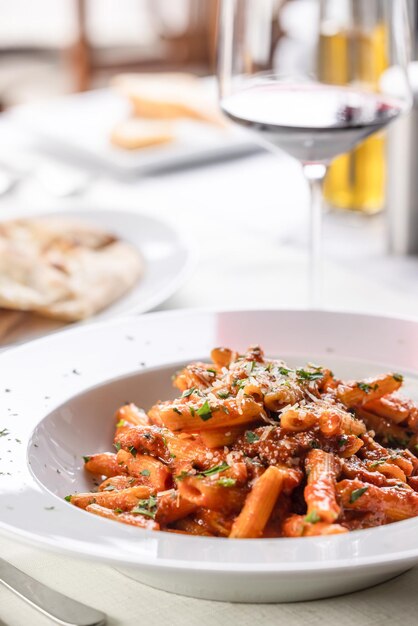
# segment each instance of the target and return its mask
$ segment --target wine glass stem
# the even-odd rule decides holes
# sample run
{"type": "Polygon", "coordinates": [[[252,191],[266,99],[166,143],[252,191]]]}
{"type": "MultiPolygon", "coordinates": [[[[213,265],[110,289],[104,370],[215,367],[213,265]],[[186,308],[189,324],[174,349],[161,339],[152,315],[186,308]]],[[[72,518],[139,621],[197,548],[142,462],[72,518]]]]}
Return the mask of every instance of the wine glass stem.
{"type": "Polygon", "coordinates": [[[307,164],[303,164],[303,172],[309,184],[310,190],[310,225],[309,268],[308,272],[309,286],[309,305],[314,309],[319,308],[321,302],[322,280],[322,223],[323,201],[323,183],[327,170],[327,165],[322,163],[311,163],[307,164]]]}

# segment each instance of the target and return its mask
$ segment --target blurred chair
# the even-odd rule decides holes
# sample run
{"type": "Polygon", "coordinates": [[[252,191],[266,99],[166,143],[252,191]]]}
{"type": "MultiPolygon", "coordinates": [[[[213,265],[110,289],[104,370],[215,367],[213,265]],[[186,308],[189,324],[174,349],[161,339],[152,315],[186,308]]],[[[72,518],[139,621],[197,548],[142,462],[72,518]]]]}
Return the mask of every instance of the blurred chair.
{"type": "MultiPolygon", "coordinates": [[[[106,85],[114,73],[134,71],[188,71],[201,75],[213,73],[215,68],[217,19],[221,0],[39,0],[35,3],[31,0],[0,0],[0,109],[15,105],[106,85]]],[[[278,18],[271,25],[271,34],[266,36],[272,56],[266,66],[260,65],[259,69],[269,69],[277,43],[282,34],[278,18]]],[[[286,0],[256,0],[259,11],[273,2],[277,7],[277,17],[286,0]]],[[[301,0],[291,0],[296,4],[301,0]]]]}
{"type": "MultiPolygon", "coordinates": [[[[89,0],[74,0],[77,20],[77,31],[75,43],[70,49],[68,55],[73,76],[74,87],[77,92],[91,88],[97,76],[106,73],[110,74],[126,71],[160,71],[189,70],[201,75],[213,73],[215,65],[217,16],[220,0],[184,0],[178,9],[184,8],[183,20],[184,26],[181,30],[171,28],[165,15],[169,3],[158,0],[148,0],[146,5],[159,39],[159,45],[141,47],[139,41],[137,50],[132,49],[129,57],[122,58],[118,55],[106,54],[95,46],[89,35],[89,0]]],[[[176,0],[170,0],[171,8],[176,0]]]]}

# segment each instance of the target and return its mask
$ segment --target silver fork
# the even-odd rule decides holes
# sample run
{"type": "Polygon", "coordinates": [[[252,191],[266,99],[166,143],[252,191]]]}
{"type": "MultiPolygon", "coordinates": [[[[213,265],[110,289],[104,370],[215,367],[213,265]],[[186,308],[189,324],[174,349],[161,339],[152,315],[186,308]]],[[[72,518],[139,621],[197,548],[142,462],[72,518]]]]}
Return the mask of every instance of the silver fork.
{"type": "Polygon", "coordinates": [[[37,581],[28,575],[24,573],[6,561],[0,558],[0,582],[20,597],[44,614],[58,623],[67,626],[104,626],[106,623],[106,615],[103,613],[74,600],[56,591],[37,581]]]}

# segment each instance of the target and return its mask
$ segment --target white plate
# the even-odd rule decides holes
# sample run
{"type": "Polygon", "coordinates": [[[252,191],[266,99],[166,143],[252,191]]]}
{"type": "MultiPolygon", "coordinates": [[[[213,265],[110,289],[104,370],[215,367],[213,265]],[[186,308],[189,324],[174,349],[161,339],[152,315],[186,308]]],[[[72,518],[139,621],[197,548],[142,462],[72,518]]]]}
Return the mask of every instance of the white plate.
{"type": "MultiPolygon", "coordinates": [[[[144,260],[144,273],[132,290],[101,312],[80,324],[85,324],[93,321],[109,319],[117,315],[132,313],[142,313],[150,310],[162,303],[178,289],[187,277],[194,263],[195,252],[191,244],[169,224],[147,215],[121,210],[95,210],[83,209],[75,211],[56,213],[50,212],[47,214],[83,220],[114,233],[122,239],[130,242],[138,249],[144,260]]],[[[5,340],[7,344],[30,339],[46,333],[68,327],[66,323],[31,315],[30,320],[26,320],[9,333],[5,340]]],[[[32,213],[21,217],[36,217],[32,213]]]]}
{"type": "Polygon", "coordinates": [[[0,392],[1,429],[6,428],[10,434],[0,438],[1,459],[0,530],[15,538],[67,554],[103,560],[120,568],[143,582],[165,590],[210,599],[251,602],[306,600],[352,591],[387,579],[418,563],[418,518],[386,526],[334,536],[287,539],[237,540],[188,536],[142,530],[95,517],[62,500],[67,493],[86,487],[82,455],[111,448],[112,413],[122,402],[130,400],[146,406],[172,392],[168,375],[182,362],[204,357],[214,345],[229,345],[240,350],[257,341],[272,355],[279,355],[295,364],[311,360],[328,364],[340,375],[362,376],[392,369],[406,375],[408,392],[417,397],[418,366],[416,358],[418,346],[418,323],[413,321],[340,313],[295,311],[227,312],[174,311],[105,322],[56,334],[0,354],[1,387],[0,392]]]}
{"type": "Polygon", "coordinates": [[[123,150],[111,145],[109,138],[111,132],[118,122],[128,117],[130,108],[126,99],[107,89],[101,89],[79,94],[70,95],[44,103],[19,106],[10,112],[11,119],[20,124],[46,141],[46,146],[58,149],[69,156],[83,157],[102,166],[127,174],[146,174],[158,171],[217,159],[230,157],[259,149],[247,134],[231,125],[226,128],[217,127],[212,124],[184,120],[175,122],[176,139],[172,143],[133,151],[123,150]]]}

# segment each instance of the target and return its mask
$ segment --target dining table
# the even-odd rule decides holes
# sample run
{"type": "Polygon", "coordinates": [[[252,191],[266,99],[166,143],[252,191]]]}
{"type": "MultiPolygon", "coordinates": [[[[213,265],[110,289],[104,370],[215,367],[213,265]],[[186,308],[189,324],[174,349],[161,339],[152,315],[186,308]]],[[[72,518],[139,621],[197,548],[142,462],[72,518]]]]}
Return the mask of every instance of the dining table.
{"type": "MultiPolygon", "coordinates": [[[[167,171],[156,171],[145,176],[122,177],[84,163],[75,165],[89,173],[87,185],[66,197],[54,196],[29,174],[0,197],[0,218],[5,219],[52,210],[70,215],[73,209],[130,210],[157,217],[175,226],[189,241],[195,252],[194,265],[184,283],[159,309],[213,308],[217,309],[306,308],[310,306],[308,284],[308,245],[309,211],[308,192],[299,165],[283,154],[270,154],[258,148],[232,159],[221,159],[167,171]]],[[[325,624],[375,626],[385,624],[408,626],[417,623],[418,566],[388,582],[363,591],[332,598],[299,603],[255,604],[213,602],[168,593],[142,585],[104,563],[70,557],[21,543],[12,537],[0,536],[0,556],[38,580],[75,599],[105,612],[110,626],[132,626],[136,624],[182,626],[249,626],[255,624],[272,624],[321,626],[325,624]]],[[[390,256],[387,245],[388,229],[386,214],[368,215],[324,209],[321,307],[325,309],[372,313],[418,318],[418,258],[390,256]]],[[[45,626],[52,622],[0,585],[0,623],[9,626],[45,626]]],[[[43,159],[46,149],[37,139],[18,127],[4,114],[0,120],[1,154],[7,155],[8,149],[43,159]]],[[[9,344],[0,347],[5,350],[14,348],[9,344]]],[[[51,513],[51,534],[55,530],[51,513]]]]}

